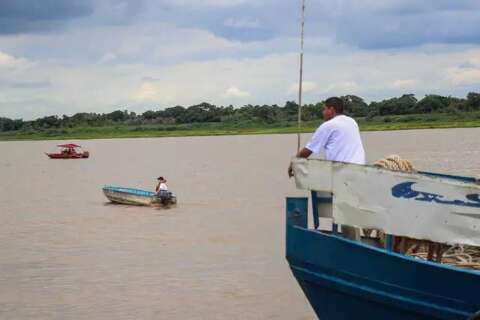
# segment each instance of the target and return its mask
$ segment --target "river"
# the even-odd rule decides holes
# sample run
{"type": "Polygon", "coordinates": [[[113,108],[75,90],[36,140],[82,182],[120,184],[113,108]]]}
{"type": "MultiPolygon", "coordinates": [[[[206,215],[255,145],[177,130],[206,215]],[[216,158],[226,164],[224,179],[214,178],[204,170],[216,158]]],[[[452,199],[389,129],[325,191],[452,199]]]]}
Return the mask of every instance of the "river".
{"type": "MultiPolygon", "coordinates": [[[[284,258],[284,200],[287,195],[301,195],[286,174],[288,163],[296,148],[296,135],[259,135],[255,136],[231,136],[72,141],[82,145],[92,154],[88,160],[50,160],[45,154],[61,141],[0,142],[0,319],[314,319],[315,315],[293,277],[284,258]],[[106,184],[153,189],[159,175],[167,178],[169,186],[178,196],[178,206],[170,210],[109,204],[100,189],[106,184]]],[[[422,170],[480,176],[480,129],[450,129],[446,130],[418,130],[362,133],[369,163],[390,154],[397,154],[412,161],[417,168],[422,170]]],[[[303,135],[303,142],[311,135],[303,135]]]]}

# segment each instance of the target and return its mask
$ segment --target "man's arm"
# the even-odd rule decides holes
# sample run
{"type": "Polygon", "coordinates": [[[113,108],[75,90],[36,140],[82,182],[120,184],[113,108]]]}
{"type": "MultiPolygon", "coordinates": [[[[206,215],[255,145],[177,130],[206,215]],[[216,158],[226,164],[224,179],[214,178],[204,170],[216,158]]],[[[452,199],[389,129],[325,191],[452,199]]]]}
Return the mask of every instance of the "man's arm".
{"type": "MultiPolygon", "coordinates": [[[[299,158],[308,158],[312,153],[312,151],[307,148],[303,147],[297,154],[296,157],[299,158]]],[[[288,175],[289,177],[293,177],[294,176],[293,171],[292,164],[291,162],[288,168],[288,175]]]]}
{"type": "MultiPolygon", "coordinates": [[[[326,121],[317,129],[310,140],[303,149],[302,149],[297,153],[296,157],[303,158],[307,158],[313,153],[319,153],[323,149],[324,149],[332,130],[330,124],[326,121]]],[[[290,164],[288,171],[289,177],[292,177],[293,175],[292,165],[290,164]]]]}
{"type": "Polygon", "coordinates": [[[304,147],[305,148],[303,148],[297,153],[296,157],[301,158],[308,158],[312,153],[313,152],[309,149],[304,147]]]}

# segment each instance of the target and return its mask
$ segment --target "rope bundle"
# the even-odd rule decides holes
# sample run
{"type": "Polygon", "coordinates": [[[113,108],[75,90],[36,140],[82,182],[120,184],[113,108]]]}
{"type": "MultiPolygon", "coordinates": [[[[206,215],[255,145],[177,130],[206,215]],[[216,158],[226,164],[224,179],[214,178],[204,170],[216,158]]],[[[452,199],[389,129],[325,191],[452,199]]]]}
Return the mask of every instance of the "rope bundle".
{"type": "MultiPolygon", "coordinates": [[[[480,248],[478,247],[460,245],[456,245],[448,248],[443,254],[441,262],[445,264],[451,265],[463,268],[480,269],[480,248]]],[[[413,256],[427,261],[428,251],[427,253],[428,247],[426,246],[421,246],[418,252],[407,252],[407,255],[413,256]]]]}
{"type": "Polygon", "coordinates": [[[410,173],[416,172],[416,170],[413,166],[411,162],[409,160],[403,159],[400,156],[396,155],[391,155],[383,159],[381,159],[375,162],[374,165],[383,168],[395,171],[400,171],[410,173]]]}

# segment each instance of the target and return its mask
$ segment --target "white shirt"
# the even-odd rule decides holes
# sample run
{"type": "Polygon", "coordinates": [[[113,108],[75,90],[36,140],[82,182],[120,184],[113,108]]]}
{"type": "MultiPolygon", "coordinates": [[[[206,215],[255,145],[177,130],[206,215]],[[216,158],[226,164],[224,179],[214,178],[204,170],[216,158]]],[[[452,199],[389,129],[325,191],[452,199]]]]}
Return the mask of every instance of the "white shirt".
{"type": "Polygon", "coordinates": [[[350,117],[343,115],[338,115],[319,126],[306,146],[306,148],[314,153],[318,154],[321,150],[325,150],[326,160],[337,161],[360,164],[365,164],[365,154],[361,139],[358,125],[355,120],[350,117]]]}
{"type": "Polygon", "coordinates": [[[168,187],[166,183],[160,183],[159,188],[159,190],[166,191],[168,191],[168,187]]]}

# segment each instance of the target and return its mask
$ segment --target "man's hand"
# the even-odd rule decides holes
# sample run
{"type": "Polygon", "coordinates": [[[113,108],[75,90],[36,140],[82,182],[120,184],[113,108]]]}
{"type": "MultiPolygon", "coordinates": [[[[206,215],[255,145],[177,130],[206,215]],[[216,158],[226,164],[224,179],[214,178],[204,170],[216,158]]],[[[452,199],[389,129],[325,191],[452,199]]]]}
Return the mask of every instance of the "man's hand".
{"type": "Polygon", "coordinates": [[[291,162],[288,168],[288,174],[289,178],[293,177],[294,176],[293,167],[292,169],[292,164],[291,162]]]}
{"type": "Polygon", "coordinates": [[[312,151],[307,148],[303,148],[298,152],[296,157],[301,158],[308,158],[312,153],[312,151]]]}
{"type": "MultiPolygon", "coordinates": [[[[303,148],[297,153],[296,157],[301,158],[308,158],[312,153],[312,151],[307,148],[303,148]]],[[[293,167],[292,169],[292,164],[291,162],[288,168],[288,175],[290,178],[294,176],[293,167]]]]}

